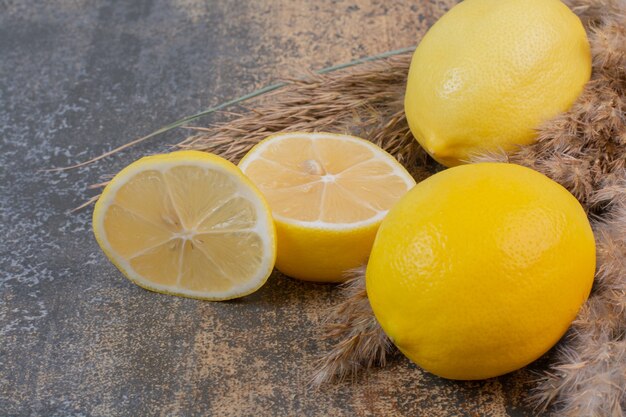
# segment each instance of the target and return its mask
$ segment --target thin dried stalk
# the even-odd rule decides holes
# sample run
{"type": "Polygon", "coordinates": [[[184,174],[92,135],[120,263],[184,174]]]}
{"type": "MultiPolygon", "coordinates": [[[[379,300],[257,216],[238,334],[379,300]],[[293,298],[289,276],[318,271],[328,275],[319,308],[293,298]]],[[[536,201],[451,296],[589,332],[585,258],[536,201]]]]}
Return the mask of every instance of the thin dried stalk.
{"type": "MultiPolygon", "coordinates": [[[[288,82],[280,82],[266,86],[257,90],[239,97],[224,102],[192,115],[184,117],[160,128],[146,135],[133,140],[105,153],[87,160],[69,166],[42,170],[45,172],[57,172],[74,169],[88,165],[118,153],[178,127],[182,127],[191,122],[236,104],[241,103],[287,86],[288,82]]],[[[353,60],[349,62],[335,65],[321,69],[315,72],[317,74],[325,74],[363,64],[387,58],[404,53],[411,52],[415,47],[413,46],[385,52],[379,54],[353,60]]],[[[87,202],[75,210],[79,209],[91,203],[87,202]]]]}
{"type": "Polygon", "coordinates": [[[206,128],[199,129],[199,133],[178,144],[180,148],[201,150],[216,153],[236,163],[259,141],[274,133],[301,131],[319,131],[354,134],[372,141],[393,155],[420,180],[431,174],[434,165],[413,138],[408,128],[403,108],[403,96],[411,54],[403,54],[378,62],[361,65],[353,70],[327,74],[311,74],[303,78],[288,80],[288,87],[266,96],[267,104],[255,108],[235,119],[206,128]]]}

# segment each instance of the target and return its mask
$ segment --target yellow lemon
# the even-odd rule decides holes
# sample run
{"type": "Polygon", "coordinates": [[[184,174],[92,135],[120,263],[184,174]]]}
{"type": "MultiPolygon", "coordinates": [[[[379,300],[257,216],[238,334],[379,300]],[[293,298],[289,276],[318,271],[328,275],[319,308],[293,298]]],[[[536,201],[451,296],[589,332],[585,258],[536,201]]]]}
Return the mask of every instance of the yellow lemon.
{"type": "Polygon", "coordinates": [[[393,207],[379,229],[367,268],[366,279],[367,294],[376,317],[386,333],[405,355],[424,369],[445,378],[471,380],[493,377],[518,369],[540,357],[562,337],[590,292],[595,270],[595,246],[593,233],[585,213],[576,199],[564,188],[538,172],[513,164],[484,163],[459,166],[439,173],[418,184],[393,207]]]}
{"type": "Polygon", "coordinates": [[[469,160],[472,155],[486,151],[512,151],[516,146],[533,143],[536,137],[535,129],[543,122],[568,109],[580,94],[591,73],[591,54],[585,31],[578,17],[558,0],[465,0],[454,7],[432,26],[416,49],[411,63],[405,98],[405,112],[412,133],[423,147],[438,161],[447,166],[455,166],[469,160]]]}
{"type": "Polygon", "coordinates": [[[345,280],[344,272],[366,262],[378,227],[391,206],[416,183],[409,174],[390,154],[368,141],[351,136],[326,133],[285,133],[272,136],[259,143],[240,162],[239,167],[258,187],[265,196],[271,209],[276,224],[278,249],[276,267],[285,274],[303,280],[335,282],[345,280]]]}
{"type": "Polygon", "coordinates": [[[264,284],[273,269],[276,254],[275,231],[269,207],[260,193],[235,165],[217,156],[197,151],[180,151],[168,154],[145,157],[133,163],[117,174],[107,186],[96,204],[93,216],[93,229],[98,242],[105,253],[127,278],[146,289],[174,295],[211,300],[231,299],[251,293],[264,284]]]}

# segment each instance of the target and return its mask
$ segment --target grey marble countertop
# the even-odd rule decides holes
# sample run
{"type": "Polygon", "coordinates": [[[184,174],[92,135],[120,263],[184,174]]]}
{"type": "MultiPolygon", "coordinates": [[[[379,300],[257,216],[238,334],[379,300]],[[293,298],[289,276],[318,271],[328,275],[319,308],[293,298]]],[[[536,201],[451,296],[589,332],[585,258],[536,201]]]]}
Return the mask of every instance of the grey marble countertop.
{"type": "MultiPolygon", "coordinates": [[[[452,1],[300,0],[229,1],[172,0],[0,0],[0,416],[176,416],[209,415],[221,416],[338,415],[520,416],[533,414],[523,408],[528,388],[528,370],[485,382],[463,383],[442,380],[421,371],[402,357],[352,383],[313,391],[307,386],[314,360],[327,346],[319,340],[319,325],[324,310],[337,300],[335,288],[295,281],[275,273],[260,291],[242,300],[220,304],[153,294],[130,283],[104,257],[91,234],[91,208],[73,214],[69,212],[95,193],[86,188],[143,155],[163,151],[186,136],[187,131],[177,130],[88,167],[60,173],[40,172],[46,168],[63,166],[95,156],[179,118],[244,93],[306,68],[317,68],[413,44],[452,1]]],[[[216,116],[197,122],[205,125],[223,116],[216,116]]]]}

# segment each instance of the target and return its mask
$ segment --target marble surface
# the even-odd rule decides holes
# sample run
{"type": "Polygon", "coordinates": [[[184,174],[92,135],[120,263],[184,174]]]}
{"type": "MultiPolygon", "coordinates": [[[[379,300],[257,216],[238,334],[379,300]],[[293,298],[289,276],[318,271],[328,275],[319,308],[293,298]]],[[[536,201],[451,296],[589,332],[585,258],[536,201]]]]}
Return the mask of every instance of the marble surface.
{"type": "MultiPolygon", "coordinates": [[[[329,346],[319,340],[319,326],[325,310],[338,300],[335,287],[299,282],[275,273],[259,292],[234,302],[211,303],[150,293],[128,282],[102,254],[91,233],[91,209],[69,212],[95,193],[87,188],[142,155],[164,151],[188,134],[181,129],[87,167],[62,173],[45,173],[41,169],[71,164],[102,153],[176,119],[272,82],[281,77],[413,44],[453,1],[316,0],[212,1],[188,0],[0,0],[0,395],[0,414],[4,416],[415,416],[536,416],[524,406],[531,386],[528,369],[498,379],[468,383],[446,381],[423,372],[403,358],[394,359],[387,368],[373,370],[352,383],[312,390],[308,385],[314,359],[329,346]]],[[[197,122],[204,125],[221,118],[215,115],[197,122]]]]}

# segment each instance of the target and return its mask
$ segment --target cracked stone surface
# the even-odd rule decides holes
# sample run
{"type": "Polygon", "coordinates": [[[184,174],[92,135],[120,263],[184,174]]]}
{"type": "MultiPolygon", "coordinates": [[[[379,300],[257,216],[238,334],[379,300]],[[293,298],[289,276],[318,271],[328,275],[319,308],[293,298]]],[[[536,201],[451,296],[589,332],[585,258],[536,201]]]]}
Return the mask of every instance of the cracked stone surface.
{"type": "MultiPolygon", "coordinates": [[[[236,302],[211,303],[150,293],[128,282],[101,253],[90,230],[90,208],[71,215],[70,211],[95,193],[86,188],[145,154],[161,152],[185,137],[185,130],[175,131],[83,169],[50,174],[39,170],[71,164],[102,153],[179,118],[270,83],[281,77],[412,44],[454,1],[416,0],[266,0],[262,1],[196,0],[0,0],[0,414],[4,416],[355,416],[413,415],[442,416],[536,416],[525,405],[531,385],[528,369],[497,379],[468,383],[446,381],[421,371],[404,358],[395,359],[387,368],[373,370],[352,383],[315,390],[308,387],[314,359],[329,346],[319,340],[319,325],[325,310],[338,300],[335,287],[295,281],[276,273],[260,291],[236,302]]],[[[219,115],[197,122],[205,124],[219,119],[219,115]]]]}

